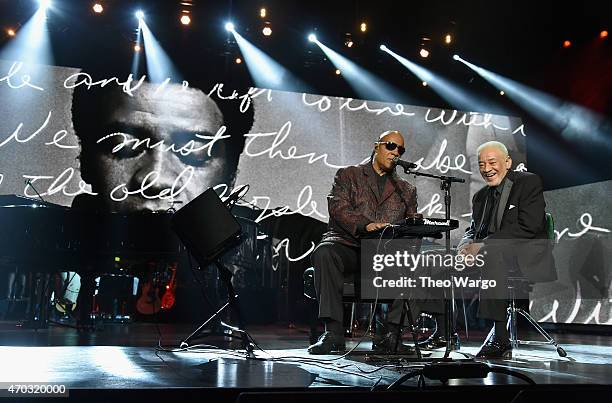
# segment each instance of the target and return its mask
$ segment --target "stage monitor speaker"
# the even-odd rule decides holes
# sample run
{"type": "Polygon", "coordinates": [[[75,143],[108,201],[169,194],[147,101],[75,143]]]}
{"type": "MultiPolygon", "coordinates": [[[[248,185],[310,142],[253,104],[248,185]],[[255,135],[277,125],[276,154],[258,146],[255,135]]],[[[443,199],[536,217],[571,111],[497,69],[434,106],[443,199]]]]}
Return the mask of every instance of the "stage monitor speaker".
{"type": "Polygon", "coordinates": [[[172,227],[180,239],[202,267],[211,263],[230,247],[234,246],[240,242],[241,228],[239,223],[213,189],[209,188],[176,212],[172,219],[172,227]]]}

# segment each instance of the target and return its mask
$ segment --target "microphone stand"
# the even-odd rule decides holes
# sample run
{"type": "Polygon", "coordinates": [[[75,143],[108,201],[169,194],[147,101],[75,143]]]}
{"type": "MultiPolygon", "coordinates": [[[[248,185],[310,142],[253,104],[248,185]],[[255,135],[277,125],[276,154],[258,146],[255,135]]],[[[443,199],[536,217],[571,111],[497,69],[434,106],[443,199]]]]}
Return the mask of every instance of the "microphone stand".
{"type": "MultiPolygon", "coordinates": [[[[445,217],[446,220],[450,220],[451,204],[451,186],[453,182],[460,183],[465,183],[464,179],[452,176],[438,175],[431,174],[413,171],[411,171],[409,167],[402,167],[405,174],[432,178],[440,180],[440,189],[444,191],[445,217]]],[[[451,301],[454,301],[454,290],[451,282],[451,294],[450,298],[445,298],[444,320],[446,325],[445,329],[446,347],[443,359],[448,359],[451,348],[451,327],[454,331],[453,320],[453,305],[451,301]]],[[[451,249],[450,240],[450,229],[445,232],[445,243],[446,253],[450,254],[451,249]]]]}
{"type": "Polygon", "coordinates": [[[28,186],[32,188],[38,197],[42,202],[46,204],[47,203],[37,190],[33,184],[31,179],[28,179],[26,182],[26,190],[28,186]]]}

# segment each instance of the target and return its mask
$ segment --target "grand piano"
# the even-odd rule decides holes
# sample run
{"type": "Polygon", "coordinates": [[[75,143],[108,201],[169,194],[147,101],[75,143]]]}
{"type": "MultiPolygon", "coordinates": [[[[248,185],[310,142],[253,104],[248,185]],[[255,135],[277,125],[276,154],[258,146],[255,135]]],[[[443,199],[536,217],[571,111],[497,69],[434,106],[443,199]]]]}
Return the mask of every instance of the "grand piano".
{"type": "MultiPolygon", "coordinates": [[[[146,212],[127,214],[90,212],[16,195],[0,195],[0,271],[5,278],[26,279],[26,293],[28,297],[27,322],[33,322],[32,327],[45,327],[50,290],[50,277],[52,273],[71,271],[89,277],[107,274],[136,275],[132,269],[146,267],[146,261],[177,261],[184,248],[170,227],[171,213],[146,212]]],[[[7,296],[15,298],[13,284],[8,284],[7,296]]]]}
{"type": "MultiPolygon", "coordinates": [[[[49,278],[51,274],[61,272],[77,272],[82,278],[103,275],[132,275],[140,277],[151,267],[147,262],[177,262],[187,252],[171,227],[172,212],[139,212],[127,214],[105,213],[79,208],[71,208],[39,200],[16,195],[0,195],[0,274],[15,273],[28,276],[31,321],[37,324],[45,321],[44,307],[48,302],[49,278]]],[[[260,240],[260,231],[255,223],[240,211],[235,211],[243,230],[243,242],[228,252],[222,261],[226,264],[250,270],[266,264],[272,252],[262,253],[270,248],[269,239],[260,240]]]]}
{"type": "Polygon", "coordinates": [[[1,195],[0,200],[0,265],[6,266],[17,265],[26,270],[51,272],[69,269],[76,271],[91,270],[104,272],[113,268],[104,266],[119,256],[122,260],[176,258],[181,252],[181,244],[170,227],[171,213],[146,212],[127,214],[87,212],[20,196],[10,195],[1,195]]]}

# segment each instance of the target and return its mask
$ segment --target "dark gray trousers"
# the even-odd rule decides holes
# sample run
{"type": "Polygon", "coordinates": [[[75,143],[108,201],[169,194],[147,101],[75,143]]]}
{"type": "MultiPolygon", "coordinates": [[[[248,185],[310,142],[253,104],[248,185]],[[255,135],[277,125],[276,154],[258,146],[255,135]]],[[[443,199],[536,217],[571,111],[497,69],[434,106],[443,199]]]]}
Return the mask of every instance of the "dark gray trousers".
{"type": "MultiPolygon", "coordinates": [[[[345,278],[351,274],[359,277],[360,269],[360,249],[335,242],[323,242],[318,245],[311,255],[311,262],[314,268],[314,282],[319,304],[319,319],[331,319],[339,322],[343,321],[343,293],[345,278]]],[[[410,301],[410,307],[414,319],[424,311],[431,313],[443,313],[443,303],[439,300],[433,301],[410,301]]],[[[395,300],[387,315],[387,321],[396,324],[400,322],[403,305],[403,300],[395,300]]]]}
{"type": "MultiPolygon", "coordinates": [[[[343,293],[345,278],[352,274],[359,276],[360,270],[360,248],[333,242],[321,242],[311,254],[311,262],[315,271],[314,276],[315,288],[319,305],[319,319],[331,319],[339,322],[343,321],[343,293]]],[[[482,318],[503,321],[506,317],[507,300],[491,296],[487,298],[481,298],[478,317],[482,318]]],[[[442,314],[444,310],[443,295],[433,297],[426,301],[410,301],[410,307],[414,320],[423,312],[434,314],[442,314]]],[[[387,321],[394,324],[399,324],[404,300],[395,300],[387,315],[387,321]]],[[[498,289],[507,287],[504,282],[505,278],[498,265],[489,265],[488,276],[498,281],[498,289]]]]}
{"type": "Polygon", "coordinates": [[[311,255],[311,262],[314,268],[314,280],[317,297],[319,304],[319,318],[324,319],[331,319],[340,322],[343,320],[343,304],[342,300],[345,277],[352,273],[359,274],[360,263],[359,248],[345,245],[333,242],[322,242],[316,248],[311,255]]]}

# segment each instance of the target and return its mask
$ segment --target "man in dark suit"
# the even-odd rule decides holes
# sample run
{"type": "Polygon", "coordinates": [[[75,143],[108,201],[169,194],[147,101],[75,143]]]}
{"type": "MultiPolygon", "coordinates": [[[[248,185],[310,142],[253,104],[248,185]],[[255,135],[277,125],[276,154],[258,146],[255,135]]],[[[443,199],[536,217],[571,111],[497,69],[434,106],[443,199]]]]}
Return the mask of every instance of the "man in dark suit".
{"type": "Polygon", "coordinates": [[[465,255],[484,254],[486,263],[481,277],[496,280],[497,286],[493,289],[481,290],[479,318],[494,320],[495,325],[478,354],[479,357],[495,358],[507,355],[511,350],[506,322],[508,274],[518,271],[532,282],[554,281],[557,277],[546,227],[545,204],[541,179],[533,173],[511,171],[512,161],[504,144],[494,141],[482,144],[477,150],[480,173],[487,185],[474,195],[472,203],[472,221],[458,247],[459,253],[465,255]]]}
{"type": "MultiPolygon", "coordinates": [[[[316,343],[309,347],[308,351],[312,354],[328,354],[333,351],[343,351],[345,347],[342,324],[343,312],[342,296],[345,273],[358,272],[360,256],[360,237],[366,233],[378,230],[417,212],[417,195],[416,188],[396,174],[393,158],[401,156],[405,152],[403,136],[397,131],[388,131],[381,134],[373,149],[371,160],[364,164],[342,168],[337,171],[332,189],[328,197],[329,222],[327,231],[311,256],[311,261],[315,270],[314,279],[319,305],[319,316],[325,325],[325,331],[316,343]]],[[[387,344],[396,344],[387,339],[387,344]]]]}

